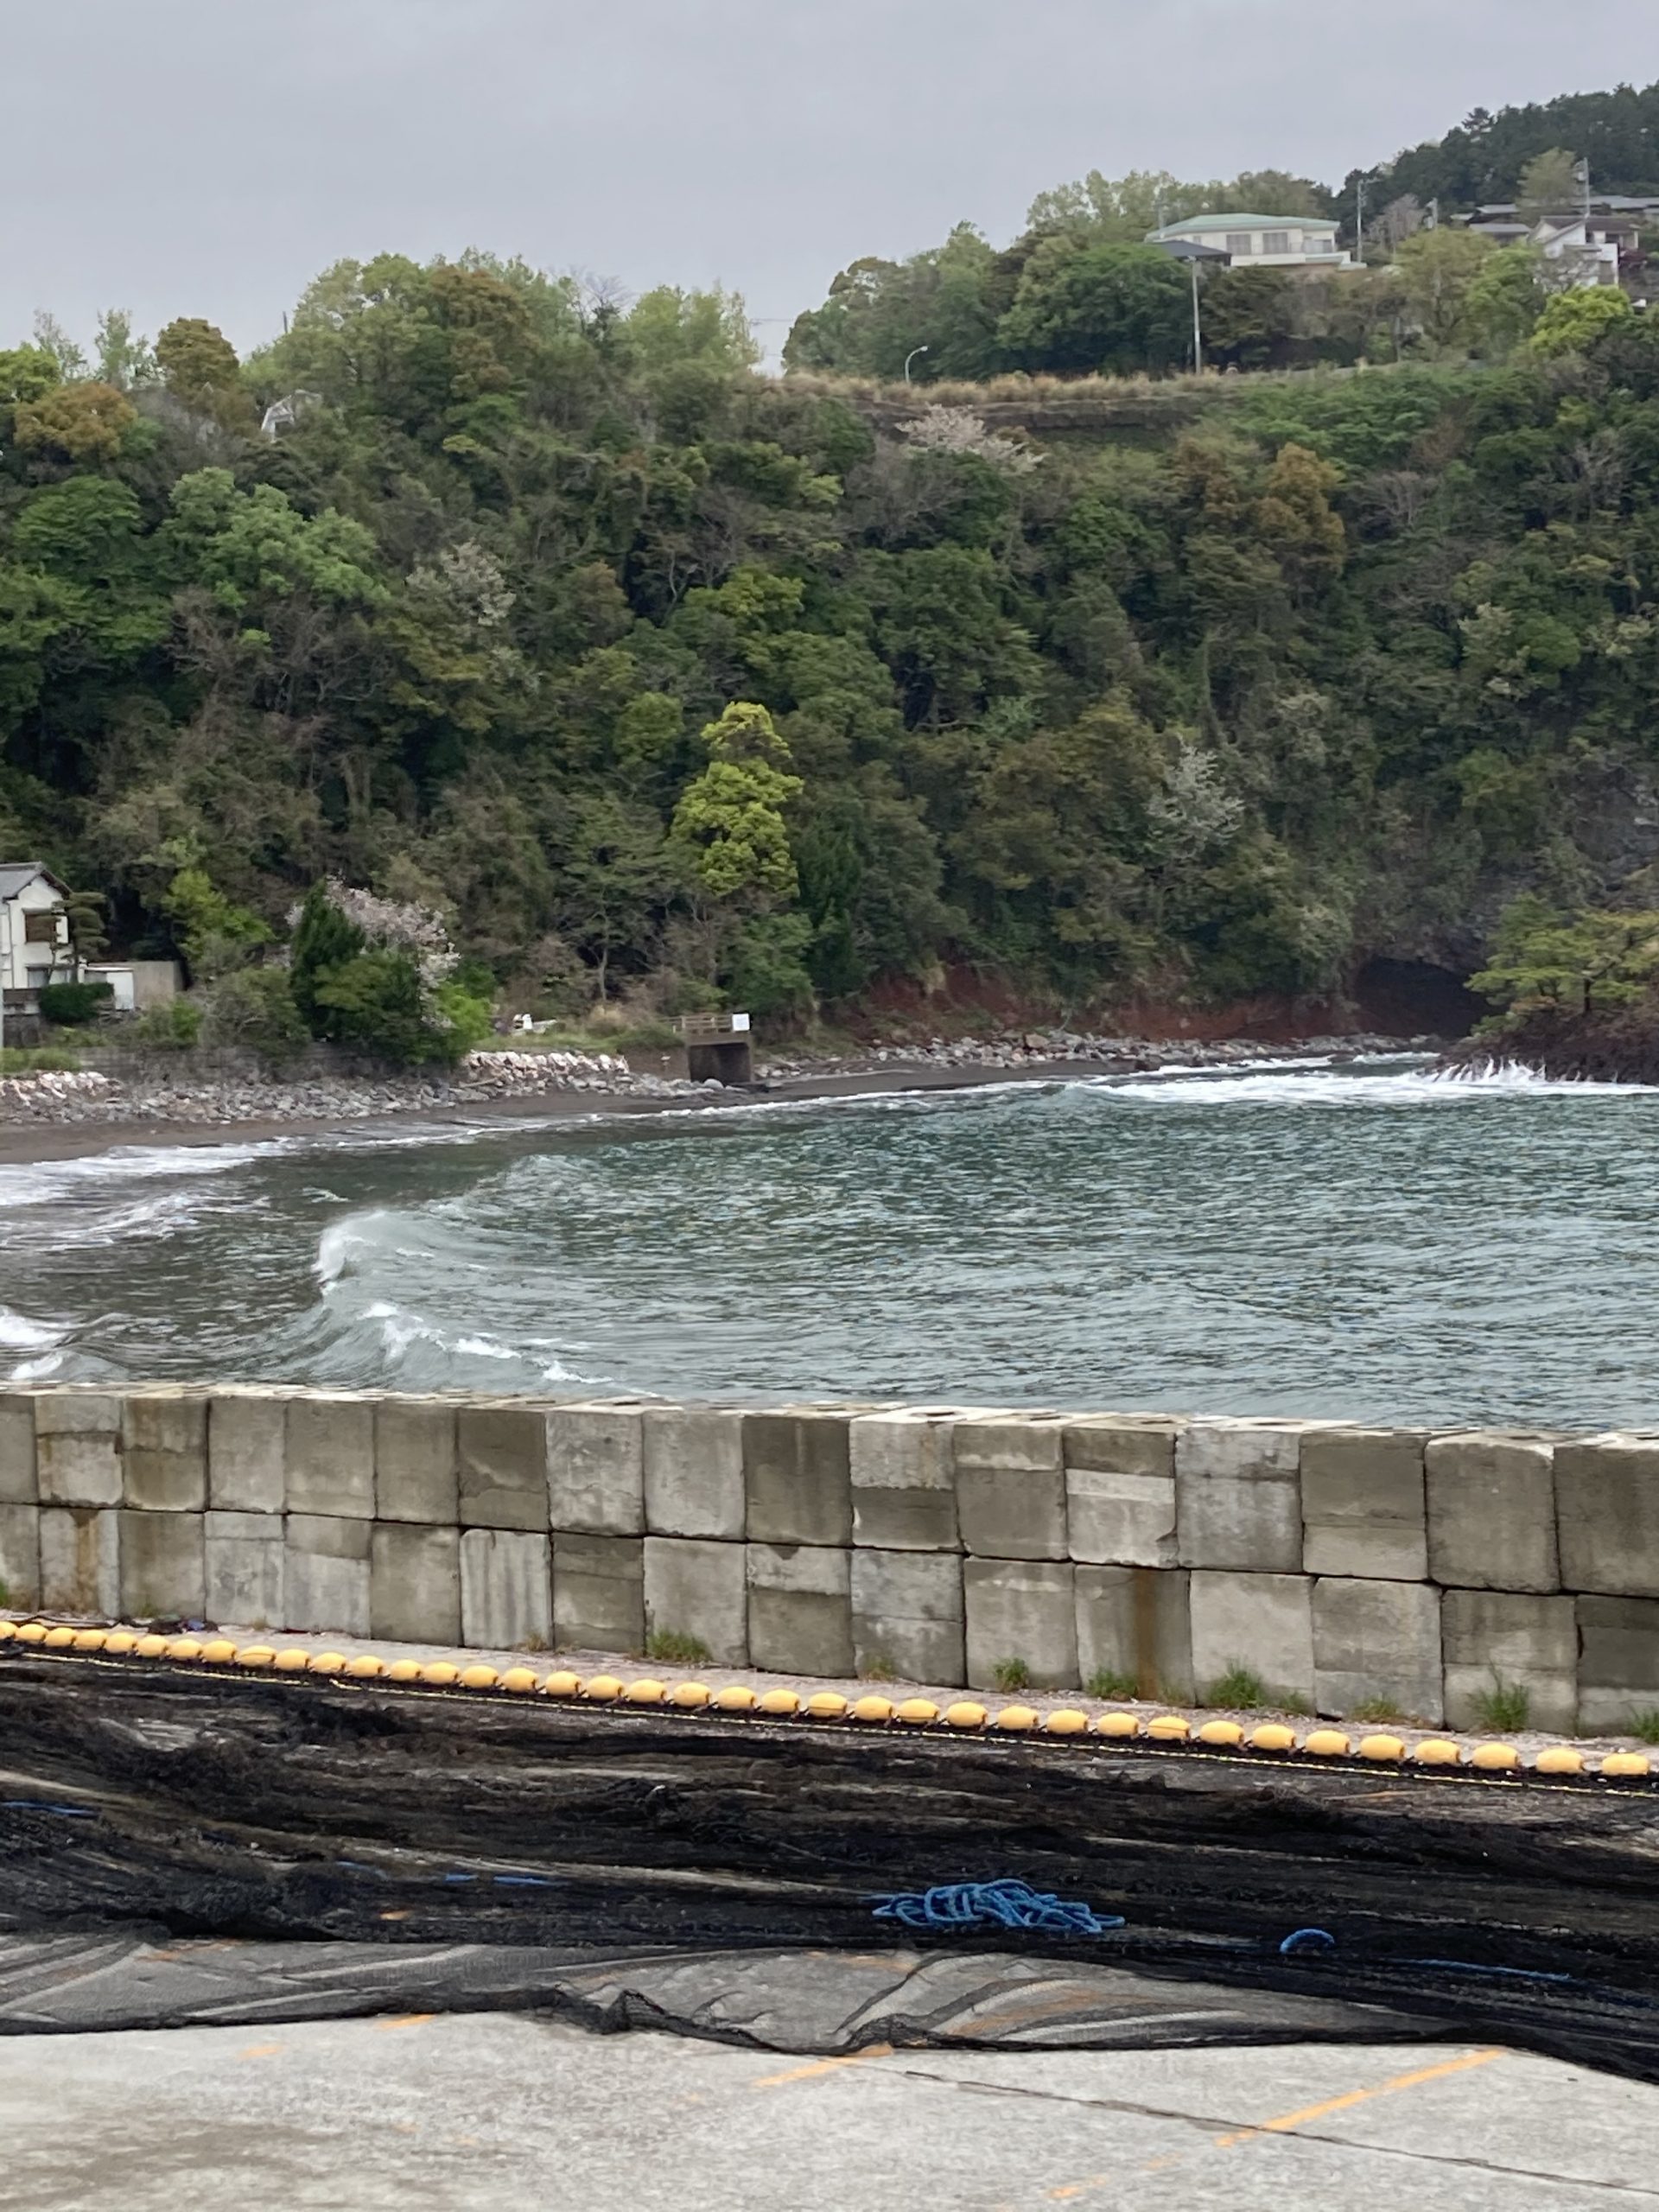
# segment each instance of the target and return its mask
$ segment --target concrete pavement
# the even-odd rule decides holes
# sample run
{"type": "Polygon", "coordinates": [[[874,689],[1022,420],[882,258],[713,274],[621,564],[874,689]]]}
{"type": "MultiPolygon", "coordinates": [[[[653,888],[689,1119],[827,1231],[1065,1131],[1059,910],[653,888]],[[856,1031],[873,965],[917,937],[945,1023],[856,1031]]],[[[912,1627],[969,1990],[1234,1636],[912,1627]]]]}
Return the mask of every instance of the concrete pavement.
{"type": "Polygon", "coordinates": [[[1293,2046],[1182,2052],[874,2053],[850,2060],[798,2060],[648,2032],[603,2037],[532,2018],[486,2014],[0,2040],[0,2118],[8,2201],[35,2212],[84,2212],[104,2202],[141,2212],[224,2201],[306,2212],[484,2212],[518,2202],[580,2212],[1027,2212],[1072,2204],[1138,2211],[1344,2212],[1409,2197],[1414,2212],[1579,2212],[1659,2205],[1651,2150],[1659,2090],[1515,2053],[1470,2047],[1293,2046]]]}

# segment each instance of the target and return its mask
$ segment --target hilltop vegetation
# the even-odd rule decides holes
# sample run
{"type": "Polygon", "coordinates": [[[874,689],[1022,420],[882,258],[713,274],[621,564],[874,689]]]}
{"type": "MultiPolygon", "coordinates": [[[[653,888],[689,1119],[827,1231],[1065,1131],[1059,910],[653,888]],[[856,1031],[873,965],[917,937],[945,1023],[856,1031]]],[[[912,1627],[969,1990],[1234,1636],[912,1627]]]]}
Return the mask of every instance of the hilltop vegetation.
{"type": "MultiPolygon", "coordinates": [[[[1471,361],[1467,285],[1447,332],[1390,367],[1154,383],[1021,385],[906,396],[820,374],[762,378],[737,302],[663,290],[625,308],[509,262],[342,264],[310,288],[282,340],[244,364],[206,321],[177,321],[150,352],[111,317],[89,362],[54,328],[0,357],[0,843],[107,896],[109,934],[123,950],[180,953],[236,1009],[293,1026],[276,980],[251,990],[308,888],[325,875],[440,916],[462,968],[450,1027],[461,1035],[493,986],[512,1004],[562,1014],[620,996],[644,1017],[730,998],[778,1022],[959,963],[1069,1008],[1126,998],[1338,991],[1377,955],[1475,968],[1503,902],[1522,890],[1567,908],[1643,897],[1656,823],[1653,702],[1659,682],[1659,338],[1630,315],[1599,330],[1535,299],[1471,361]]],[[[379,957],[372,940],[349,954],[358,995],[379,957]]]]}

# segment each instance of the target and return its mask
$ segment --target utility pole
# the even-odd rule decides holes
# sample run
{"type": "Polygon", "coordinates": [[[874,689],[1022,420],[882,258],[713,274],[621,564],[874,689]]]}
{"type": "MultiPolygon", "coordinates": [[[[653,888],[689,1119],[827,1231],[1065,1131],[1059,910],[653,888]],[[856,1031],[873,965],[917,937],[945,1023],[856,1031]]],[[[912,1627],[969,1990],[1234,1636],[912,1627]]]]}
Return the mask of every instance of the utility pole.
{"type": "Polygon", "coordinates": [[[912,383],[911,363],[920,355],[927,353],[931,350],[927,345],[916,346],[906,357],[904,365],[903,378],[906,386],[912,383]]]}
{"type": "Polygon", "coordinates": [[[1357,264],[1363,265],[1364,202],[1364,178],[1363,172],[1357,178],[1356,188],[1356,241],[1355,257],[1357,264]]]}
{"type": "Polygon", "coordinates": [[[1203,365],[1198,259],[1194,257],[1190,264],[1192,292],[1193,364],[1195,373],[1201,373],[1203,365]]]}

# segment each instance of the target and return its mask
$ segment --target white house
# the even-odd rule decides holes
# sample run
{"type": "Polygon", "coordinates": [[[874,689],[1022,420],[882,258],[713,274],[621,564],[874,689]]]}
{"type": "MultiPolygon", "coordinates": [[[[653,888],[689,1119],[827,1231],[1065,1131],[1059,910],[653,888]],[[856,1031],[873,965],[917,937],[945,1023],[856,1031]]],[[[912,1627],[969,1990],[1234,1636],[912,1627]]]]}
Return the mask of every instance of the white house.
{"type": "Polygon", "coordinates": [[[67,908],[67,887],[40,862],[0,863],[0,985],[6,1013],[33,1013],[37,1010],[39,988],[48,981],[70,979],[74,970],[67,908]]]}
{"type": "Polygon", "coordinates": [[[1279,217],[1231,213],[1195,216],[1168,224],[1147,234],[1147,243],[1161,244],[1180,241],[1224,251],[1235,266],[1341,268],[1352,265],[1350,255],[1338,246],[1336,220],[1305,217],[1279,217]]]}

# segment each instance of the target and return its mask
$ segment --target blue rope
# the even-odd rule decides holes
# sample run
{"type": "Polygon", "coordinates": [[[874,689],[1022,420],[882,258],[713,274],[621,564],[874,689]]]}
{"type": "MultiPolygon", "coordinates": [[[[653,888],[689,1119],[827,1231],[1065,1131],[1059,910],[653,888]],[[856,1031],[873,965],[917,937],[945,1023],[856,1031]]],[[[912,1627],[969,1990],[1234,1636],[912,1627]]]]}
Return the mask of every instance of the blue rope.
{"type": "MultiPolygon", "coordinates": [[[[1582,1978],[1567,1974],[1436,1958],[1406,1958],[1382,1962],[1431,1969],[1440,1972],[1543,1983],[1592,1986],[1580,1981],[1582,1978]]],[[[1303,1951],[1323,1952],[1337,1948],[1336,1938],[1323,1929],[1307,1927],[1293,1931],[1277,1946],[1281,1955],[1292,1955],[1303,1951]]],[[[1625,2000],[1644,2005],[1651,2000],[1625,1998],[1624,1993],[1616,1993],[1625,2000]]]]}
{"type": "Polygon", "coordinates": [[[1122,1916],[1097,1915],[1088,1904],[1036,1891],[1022,1879],[1008,1878],[988,1884],[963,1883],[936,1885],[923,1892],[882,1894],[871,1898],[876,1918],[897,1921],[911,1928],[960,1930],[987,1924],[1046,1933],[1095,1936],[1124,1925],[1122,1916]]]}

